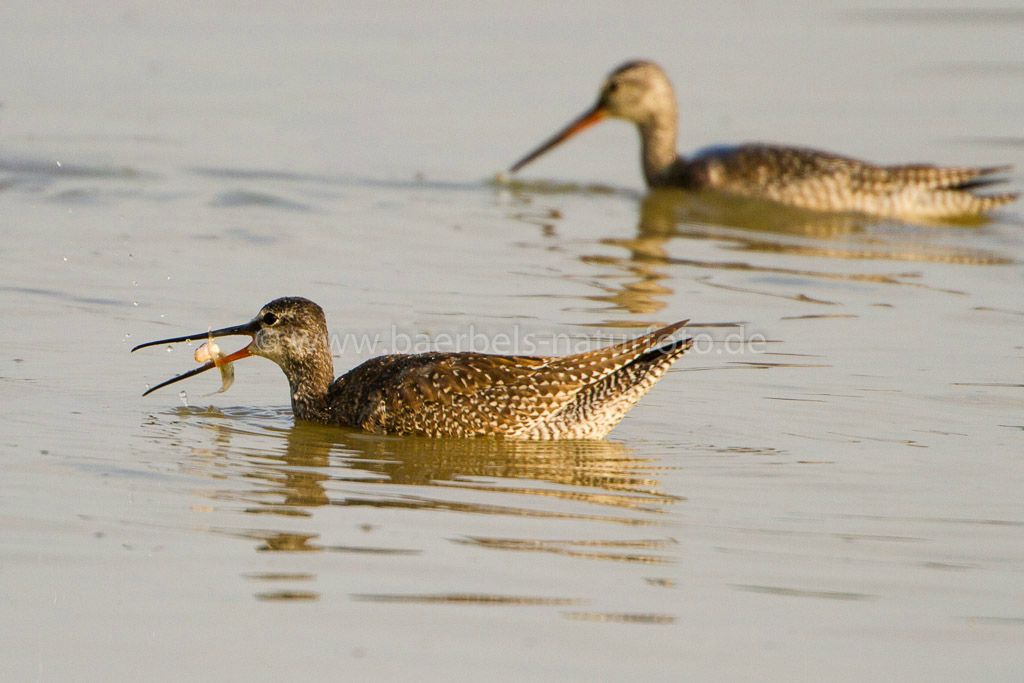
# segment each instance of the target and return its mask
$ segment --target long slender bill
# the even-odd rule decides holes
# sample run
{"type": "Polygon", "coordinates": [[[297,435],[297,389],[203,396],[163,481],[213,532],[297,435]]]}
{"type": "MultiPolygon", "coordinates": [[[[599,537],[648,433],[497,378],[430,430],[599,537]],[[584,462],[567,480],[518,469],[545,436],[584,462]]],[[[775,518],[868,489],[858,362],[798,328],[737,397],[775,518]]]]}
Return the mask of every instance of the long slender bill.
{"type": "Polygon", "coordinates": [[[258,325],[255,320],[243,324],[224,328],[216,330],[143,343],[132,348],[131,353],[143,348],[160,345],[202,340],[205,340],[210,337],[218,337],[238,335],[242,335],[253,336],[258,329],[258,325]]]}
{"type": "Polygon", "coordinates": [[[217,363],[210,361],[192,370],[173,377],[150,388],[142,394],[145,396],[159,389],[182,380],[189,378],[224,364],[230,363],[252,355],[248,346],[220,359],[217,363]]]}
{"type": "MultiPolygon", "coordinates": [[[[255,320],[244,324],[201,333],[153,341],[141,344],[133,348],[132,352],[142,348],[161,345],[226,336],[241,335],[254,336],[258,328],[258,324],[255,320]]],[[[148,389],[143,395],[144,396],[166,386],[202,373],[221,365],[242,359],[252,355],[249,345],[221,359],[216,363],[212,361],[160,383],[148,389]]]]}
{"type": "Polygon", "coordinates": [[[510,167],[510,172],[514,173],[552,148],[560,144],[572,136],[597,123],[607,117],[607,111],[598,103],[571,122],[561,130],[525,156],[510,167]]]}

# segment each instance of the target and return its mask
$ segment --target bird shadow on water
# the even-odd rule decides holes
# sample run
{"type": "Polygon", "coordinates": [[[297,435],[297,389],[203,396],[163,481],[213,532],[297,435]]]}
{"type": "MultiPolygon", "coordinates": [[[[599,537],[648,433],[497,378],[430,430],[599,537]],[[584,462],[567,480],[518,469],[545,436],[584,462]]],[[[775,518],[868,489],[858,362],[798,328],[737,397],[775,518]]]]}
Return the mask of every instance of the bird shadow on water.
{"type": "MultiPolygon", "coordinates": [[[[575,194],[605,197],[611,194],[638,201],[638,217],[634,236],[597,238],[596,244],[625,250],[627,255],[579,253],[580,260],[606,271],[588,280],[604,291],[586,298],[635,315],[650,315],[662,310],[673,291],[672,282],[684,268],[699,275],[694,280],[707,286],[731,288],[718,282],[718,276],[747,274],[789,279],[797,283],[836,282],[912,287],[957,295],[964,293],[923,282],[921,272],[851,272],[849,263],[866,261],[984,266],[1011,265],[1013,260],[998,253],[956,243],[984,224],[983,220],[941,226],[884,220],[855,214],[832,214],[793,208],[758,200],[728,196],[712,192],[692,192],[679,189],[655,189],[640,197],[605,189],[593,193],[579,187],[575,194]],[[673,241],[712,241],[718,249],[738,255],[730,258],[684,257],[673,241]],[[807,267],[770,258],[776,256],[806,258],[807,267]]],[[[531,212],[517,207],[512,217],[535,224],[539,215],[561,217],[564,212],[551,198],[559,193],[549,189],[535,192],[532,184],[514,184],[512,195],[518,204],[536,205],[531,212]],[[536,204],[554,207],[543,213],[536,204]]],[[[817,296],[751,291],[825,305],[835,303],[817,296]]],[[[547,236],[557,232],[550,217],[542,224],[547,236]]],[[[632,327],[652,324],[646,319],[621,323],[632,327]]]]}
{"type": "Polygon", "coordinates": [[[601,566],[664,565],[676,562],[679,544],[666,532],[673,522],[667,514],[686,499],[667,493],[658,477],[675,469],[656,454],[641,457],[634,448],[617,441],[517,441],[492,438],[452,439],[382,436],[350,429],[292,422],[288,409],[192,408],[152,416],[143,423],[143,438],[174,444],[180,470],[195,482],[188,495],[201,501],[190,507],[207,521],[199,529],[218,537],[252,543],[257,556],[271,554],[278,559],[257,562],[257,570],[242,571],[242,579],[254,587],[254,598],[261,601],[317,601],[324,596],[314,588],[326,563],[334,568],[332,581],[342,588],[353,585],[343,574],[378,566],[383,578],[394,568],[422,562],[425,593],[389,592],[390,582],[379,582],[383,592],[352,593],[347,597],[356,601],[472,604],[480,606],[576,604],[578,598],[532,594],[429,592],[435,586],[449,587],[458,577],[432,575],[437,550],[452,558],[511,552],[539,558],[557,556],[568,561],[599,562],[601,566]]]}
{"type": "Polygon", "coordinates": [[[842,260],[865,260],[950,263],[970,265],[999,265],[1013,262],[1000,254],[980,249],[945,243],[951,237],[967,236],[990,222],[984,218],[974,217],[952,222],[937,222],[885,219],[850,213],[828,213],[788,207],[760,200],[727,196],[712,192],[691,192],[675,189],[657,189],[650,192],[641,200],[638,233],[648,236],[674,236],[691,239],[713,239],[722,241],[733,251],[790,255],[842,260]]]}
{"type": "MultiPolygon", "coordinates": [[[[633,527],[656,526],[668,508],[686,499],[663,491],[657,475],[672,468],[655,455],[644,457],[623,443],[612,441],[520,441],[491,438],[457,439],[382,436],[350,429],[305,423],[281,425],[287,411],[268,421],[264,412],[254,416],[249,408],[192,408],[175,409],[176,420],[160,421],[161,435],[190,449],[182,465],[191,474],[210,480],[228,480],[230,484],[205,493],[231,510],[253,515],[295,519],[309,517],[320,506],[371,508],[514,516],[556,520],[585,520],[633,527]]],[[[263,541],[260,550],[341,550],[315,543],[316,534],[280,533],[249,529],[222,531],[263,541]]]]}
{"type": "MultiPolygon", "coordinates": [[[[247,572],[244,579],[258,582],[258,600],[319,600],[319,592],[308,590],[307,582],[317,580],[316,565],[297,559],[311,553],[338,553],[358,563],[398,562],[440,547],[462,548],[467,552],[509,552],[556,555],[574,560],[657,565],[674,563],[677,542],[664,531],[671,521],[665,514],[686,499],[664,491],[658,476],[673,468],[656,455],[644,457],[625,444],[612,441],[569,441],[527,442],[493,439],[438,439],[380,436],[354,430],[303,423],[291,424],[288,410],[179,407],[168,415],[154,415],[144,424],[146,437],[167,441],[182,451],[179,467],[199,483],[192,492],[206,502],[192,507],[208,515],[204,532],[254,542],[257,553],[296,553],[293,571],[247,572]],[[522,519],[529,531],[515,537],[482,535],[473,519],[480,514],[522,519]],[[440,521],[429,521],[426,528],[442,527],[442,536],[430,538],[403,528],[423,524],[403,514],[441,515],[440,521]],[[373,533],[384,526],[394,534],[373,533]]],[[[381,593],[349,596],[357,600],[452,602],[488,605],[544,603],[538,596],[447,593],[406,595],[381,593]]]]}

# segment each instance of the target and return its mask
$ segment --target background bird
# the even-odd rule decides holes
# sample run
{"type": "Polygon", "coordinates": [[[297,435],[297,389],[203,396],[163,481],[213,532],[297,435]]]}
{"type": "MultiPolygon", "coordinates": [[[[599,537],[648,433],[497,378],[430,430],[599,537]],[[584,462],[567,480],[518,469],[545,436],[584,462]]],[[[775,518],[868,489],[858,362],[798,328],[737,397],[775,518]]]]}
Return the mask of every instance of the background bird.
{"type": "Polygon", "coordinates": [[[878,216],[917,219],[945,219],[978,216],[1017,199],[1018,193],[979,195],[972,191],[1002,180],[993,175],[1010,170],[1009,166],[975,167],[942,167],[926,164],[882,166],[831,153],[804,148],[758,144],[709,147],[686,159],[677,152],[677,106],[675,92],[665,72],[651,61],[631,61],[610,72],[601,88],[597,103],[511,167],[513,173],[578,132],[606,118],[619,118],[635,123],[640,135],[643,172],[649,187],[677,187],[693,190],[710,190],[773,201],[810,210],[834,212],[858,212],[878,216]]]}

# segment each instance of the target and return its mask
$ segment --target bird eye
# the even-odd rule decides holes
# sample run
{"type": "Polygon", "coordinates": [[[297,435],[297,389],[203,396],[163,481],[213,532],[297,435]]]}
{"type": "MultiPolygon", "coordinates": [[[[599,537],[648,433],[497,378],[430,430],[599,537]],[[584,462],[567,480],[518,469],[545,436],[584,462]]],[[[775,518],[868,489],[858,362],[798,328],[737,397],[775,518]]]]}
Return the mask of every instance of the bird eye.
{"type": "Polygon", "coordinates": [[[619,85],[617,82],[613,82],[608,85],[607,90],[609,94],[613,93],[617,91],[619,87],[619,85]]]}
{"type": "Polygon", "coordinates": [[[266,312],[262,317],[262,321],[265,325],[272,326],[278,322],[278,317],[274,314],[270,312],[266,312]]]}

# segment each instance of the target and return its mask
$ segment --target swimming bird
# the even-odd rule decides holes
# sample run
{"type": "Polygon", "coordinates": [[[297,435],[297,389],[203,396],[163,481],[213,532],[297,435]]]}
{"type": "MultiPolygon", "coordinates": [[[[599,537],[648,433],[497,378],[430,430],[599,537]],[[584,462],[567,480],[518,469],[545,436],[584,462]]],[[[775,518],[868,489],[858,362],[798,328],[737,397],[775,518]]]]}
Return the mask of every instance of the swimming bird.
{"type": "MultiPolygon", "coordinates": [[[[247,335],[253,339],[247,346],[218,360],[218,364],[233,362],[249,356],[261,356],[272,360],[283,370],[289,382],[293,415],[298,420],[360,428],[373,433],[440,437],[465,437],[491,435],[519,439],[596,439],[605,437],[634,405],[692,345],[693,339],[669,339],[689,321],[682,321],[614,346],[562,357],[496,355],[467,352],[439,352],[387,355],[373,358],[334,380],[325,314],[318,304],[302,297],[284,297],[267,303],[251,321],[237,326],[141,344],[132,349],[231,335],[247,335]]],[[[213,360],[148,389],[144,394],[216,367],[213,360]]]]}
{"type": "Polygon", "coordinates": [[[555,146],[609,116],[634,122],[640,134],[643,171],[648,187],[676,187],[693,190],[708,190],[768,200],[806,209],[830,212],[855,212],[884,217],[938,219],[978,216],[1017,199],[1017,193],[978,195],[971,190],[1001,181],[993,175],[1010,170],[1009,166],[977,167],[942,167],[926,164],[882,166],[814,149],[758,144],[710,147],[686,159],[677,152],[677,101],[671,82],[661,67],[650,61],[629,61],[609,73],[593,106],[509,168],[514,173],[555,146]]]}

